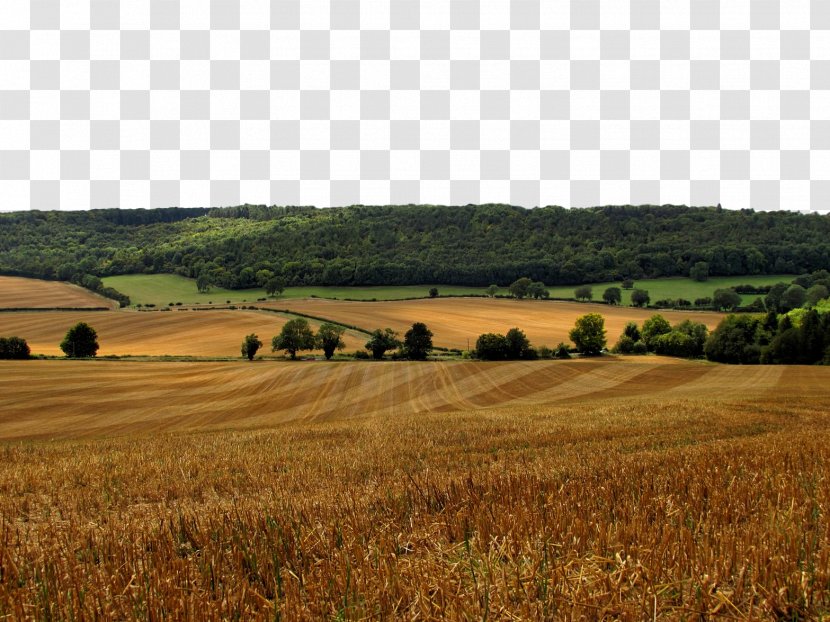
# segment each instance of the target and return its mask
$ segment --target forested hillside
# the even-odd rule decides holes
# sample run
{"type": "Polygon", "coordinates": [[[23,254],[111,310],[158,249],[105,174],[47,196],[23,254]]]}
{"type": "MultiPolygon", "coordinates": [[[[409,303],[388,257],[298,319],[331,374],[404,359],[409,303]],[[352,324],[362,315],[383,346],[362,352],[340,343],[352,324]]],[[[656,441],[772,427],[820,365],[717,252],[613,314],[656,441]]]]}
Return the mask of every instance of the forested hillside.
{"type": "Polygon", "coordinates": [[[291,285],[353,285],[439,283],[461,285],[507,284],[523,275],[550,285],[688,275],[691,267],[703,260],[713,276],[798,273],[830,268],[830,216],[785,212],[761,213],[681,206],[601,207],[588,209],[540,208],[531,210],[503,205],[336,207],[332,208],[243,206],[218,209],[103,210],[83,212],[24,212],[0,214],[0,273],[69,280],[84,274],[103,276],[133,273],[176,273],[191,277],[206,275],[214,284],[231,289],[255,286],[257,271],[270,270],[291,285]]]}

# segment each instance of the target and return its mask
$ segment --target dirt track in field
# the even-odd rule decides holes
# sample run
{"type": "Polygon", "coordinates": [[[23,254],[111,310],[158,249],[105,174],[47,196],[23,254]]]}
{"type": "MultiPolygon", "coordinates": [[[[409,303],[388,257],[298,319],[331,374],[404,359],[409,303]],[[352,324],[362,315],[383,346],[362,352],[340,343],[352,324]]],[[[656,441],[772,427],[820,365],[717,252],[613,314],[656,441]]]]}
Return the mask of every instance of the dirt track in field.
{"type": "Polygon", "coordinates": [[[0,276],[0,308],[81,308],[104,307],[115,309],[119,305],[114,301],[95,294],[79,286],[63,282],[41,280],[7,276],[0,276]]]}
{"type": "MultiPolygon", "coordinates": [[[[67,330],[77,322],[86,322],[96,329],[100,346],[99,356],[113,355],[158,356],[237,357],[244,337],[251,333],[256,333],[264,345],[259,354],[271,357],[270,343],[273,336],[278,334],[288,317],[276,313],[238,310],[177,311],[158,311],[148,312],[126,311],[100,312],[26,312],[0,313],[0,335],[15,335],[26,339],[33,353],[63,356],[59,346],[67,330]]],[[[355,331],[349,331],[343,336],[348,350],[364,347],[366,336],[355,331]]],[[[313,331],[318,329],[320,322],[310,321],[313,331]]]]}
{"type": "Polygon", "coordinates": [[[199,429],[265,427],[298,420],[323,421],[374,415],[392,416],[434,412],[467,411],[497,407],[521,407],[529,413],[544,411],[546,405],[562,406],[627,402],[637,411],[668,400],[692,412],[696,403],[747,402],[795,395],[827,404],[830,397],[830,367],[731,367],[650,357],[643,358],[491,363],[462,362],[438,363],[310,362],[206,362],[202,363],[89,361],[52,361],[0,362],[0,439],[35,437],[52,438],[199,429]]]}
{"type": "MultiPolygon", "coordinates": [[[[578,316],[593,312],[604,315],[609,346],[616,342],[627,322],[634,321],[640,324],[657,311],[651,310],[569,302],[475,298],[440,298],[403,301],[365,302],[338,301],[321,299],[288,300],[262,305],[284,308],[310,315],[332,319],[369,330],[388,327],[402,334],[415,322],[424,322],[432,330],[434,345],[462,349],[473,348],[479,334],[490,332],[504,333],[512,327],[518,327],[526,333],[532,344],[552,347],[561,342],[569,343],[568,334],[578,316]]],[[[672,324],[688,319],[706,324],[712,330],[724,315],[706,312],[659,311],[672,324]]]]}

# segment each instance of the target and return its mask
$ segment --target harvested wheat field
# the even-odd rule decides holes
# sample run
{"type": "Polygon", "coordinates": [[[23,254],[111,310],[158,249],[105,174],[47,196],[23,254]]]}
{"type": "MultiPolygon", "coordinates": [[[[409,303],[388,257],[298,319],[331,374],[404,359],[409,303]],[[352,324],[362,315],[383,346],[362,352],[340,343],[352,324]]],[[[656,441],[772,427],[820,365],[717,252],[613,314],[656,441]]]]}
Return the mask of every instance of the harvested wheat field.
{"type": "MultiPolygon", "coordinates": [[[[270,342],[289,318],[281,314],[240,310],[213,310],[203,311],[177,310],[166,312],[159,311],[149,312],[122,311],[106,312],[20,312],[0,314],[0,335],[15,335],[26,339],[33,353],[49,355],[64,355],[58,346],[69,328],[79,321],[87,322],[98,332],[99,356],[115,355],[152,356],[239,357],[242,342],[246,334],[256,333],[264,345],[259,355],[271,356],[270,342]]],[[[366,341],[366,335],[348,330],[344,337],[347,348],[362,348],[366,341]]],[[[310,321],[313,331],[318,329],[320,322],[310,321]]]]}
{"type": "Polygon", "coordinates": [[[0,364],[0,438],[124,433],[111,438],[4,442],[0,447],[0,610],[9,619],[102,619],[465,620],[824,619],[830,612],[830,368],[730,367],[680,362],[670,365],[649,359],[516,363],[160,363],[37,361],[0,364]]]}
{"type": "MultiPolygon", "coordinates": [[[[504,333],[515,326],[521,328],[533,344],[553,346],[560,342],[569,342],[568,334],[578,316],[593,312],[599,313],[605,317],[608,341],[611,345],[617,340],[627,322],[634,321],[640,324],[657,312],[652,310],[594,304],[554,301],[515,300],[480,298],[439,298],[401,301],[363,302],[340,301],[320,299],[286,300],[262,305],[291,310],[319,317],[329,318],[369,330],[388,327],[402,334],[415,322],[424,322],[434,333],[433,341],[437,346],[462,349],[473,348],[478,335],[488,332],[504,333]]],[[[710,312],[660,311],[669,322],[674,323],[688,319],[706,324],[712,330],[724,315],[710,312]]]]}
{"type": "Polygon", "coordinates": [[[84,308],[103,307],[114,309],[118,307],[117,302],[93,293],[77,285],[56,281],[48,281],[18,277],[0,276],[0,309],[5,308],[84,308]]]}

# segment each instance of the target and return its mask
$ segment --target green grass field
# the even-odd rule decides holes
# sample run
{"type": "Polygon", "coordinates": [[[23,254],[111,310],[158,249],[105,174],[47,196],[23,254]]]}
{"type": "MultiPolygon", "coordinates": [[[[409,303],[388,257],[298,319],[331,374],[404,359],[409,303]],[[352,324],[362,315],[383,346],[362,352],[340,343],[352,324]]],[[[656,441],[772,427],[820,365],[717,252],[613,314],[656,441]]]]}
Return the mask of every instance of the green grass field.
{"type": "MultiPolygon", "coordinates": [[[[783,281],[788,283],[792,281],[795,275],[757,275],[755,276],[729,277],[712,277],[704,282],[698,282],[688,278],[647,279],[634,282],[634,288],[648,290],[652,304],[661,299],[672,299],[683,298],[692,302],[698,298],[711,297],[716,289],[726,288],[739,285],[747,284],[759,286],[770,285],[783,281]]],[[[573,298],[575,286],[555,286],[548,288],[552,297],[559,298],[573,298]]],[[[619,282],[591,284],[594,301],[602,301],[602,294],[608,287],[621,286],[619,282]]],[[[622,290],[623,304],[630,305],[631,290],[622,290]]],[[[746,305],[758,296],[749,294],[741,297],[746,305]]]]}
{"type": "MultiPolygon", "coordinates": [[[[214,287],[207,293],[198,293],[195,280],[176,275],[164,274],[142,275],[109,276],[103,280],[106,285],[130,296],[133,305],[153,303],[159,306],[180,302],[184,304],[230,303],[254,302],[266,296],[264,289],[230,290],[214,287]]],[[[427,297],[429,289],[434,285],[417,285],[413,286],[349,287],[323,287],[315,286],[287,288],[278,299],[305,298],[312,296],[343,299],[348,298],[363,300],[392,300],[415,297],[427,297]]],[[[483,294],[485,288],[437,285],[440,295],[458,295],[483,294]]]]}
{"type": "MultiPolygon", "coordinates": [[[[215,287],[206,293],[198,293],[194,280],[177,275],[161,274],[147,275],[126,275],[103,278],[104,284],[130,296],[133,305],[152,303],[159,306],[180,302],[184,304],[215,304],[253,302],[266,296],[264,289],[230,290],[215,287]]],[[[667,298],[684,298],[693,302],[697,298],[711,296],[715,289],[742,284],[769,285],[781,281],[790,282],[793,277],[789,275],[774,275],[770,276],[714,277],[705,282],[696,282],[686,278],[653,279],[635,282],[635,288],[647,289],[653,302],[667,298]]],[[[414,285],[408,286],[354,287],[289,287],[279,299],[304,298],[313,296],[330,298],[368,300],[392,300],[416,297],[427,297],[431,285],[414,285]]],[[[486,288],[436,285],[441,296],[483,294],[486,288]]],[[[571,286],[557,286],[548,288],[553,298],[572,298],[575,288],[571,286]]],[[[594,300],[601,301],[604,290],[619,283],[592,284],[594,300]]],[[[631,290],[623,290],[623,304],[630,304],[631,290]]],[[[507,287],[502,287],[498,293],[507,294],[507,287]]],[[[751,301],[755,296],[744,296],[746,302],[751,301]]]]}

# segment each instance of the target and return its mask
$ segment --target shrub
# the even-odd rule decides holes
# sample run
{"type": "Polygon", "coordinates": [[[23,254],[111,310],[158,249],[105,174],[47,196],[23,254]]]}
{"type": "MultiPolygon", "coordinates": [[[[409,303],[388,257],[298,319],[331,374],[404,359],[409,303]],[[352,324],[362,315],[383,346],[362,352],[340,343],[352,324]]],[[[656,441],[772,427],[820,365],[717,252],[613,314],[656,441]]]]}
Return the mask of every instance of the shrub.
{"type": "Polygon", "coordinates": [[[620,336],[617,342],[612,349],[612,353],[623,354],[631,354],[633,351],[634,342],[630,336],[624,334],[620,336]]]}
{"type": "Polygon", "coordinates": [[[671,332],[671,325],[662,315],[656,314],[643,323],[642,334],[642,339],[648,349],[653,352],[656,338],[663,334],[671,332]]]}
{"type": "Polygon", "coordinates": [[[636,341],[633,346],[632,354],[639,355],[645,355],[648,351],[647,347],[643,341],[636,341]]]}
{"type": "Polygon", "coordinates": [[[717,362],[739,364],[756,364],[760,362],[761,349],[757,342],[758,331],[761,326],[761,321],[758,317],[746,315],[728,315],[709,336],[705,343],[704,350],[707,359],[717,362]]]}
{"type": "Polygon", "coordinates": [[[554,351],[554,357],[557,359],[571,359],[570,349],[561,341],[556,347],[554,351]]]}

